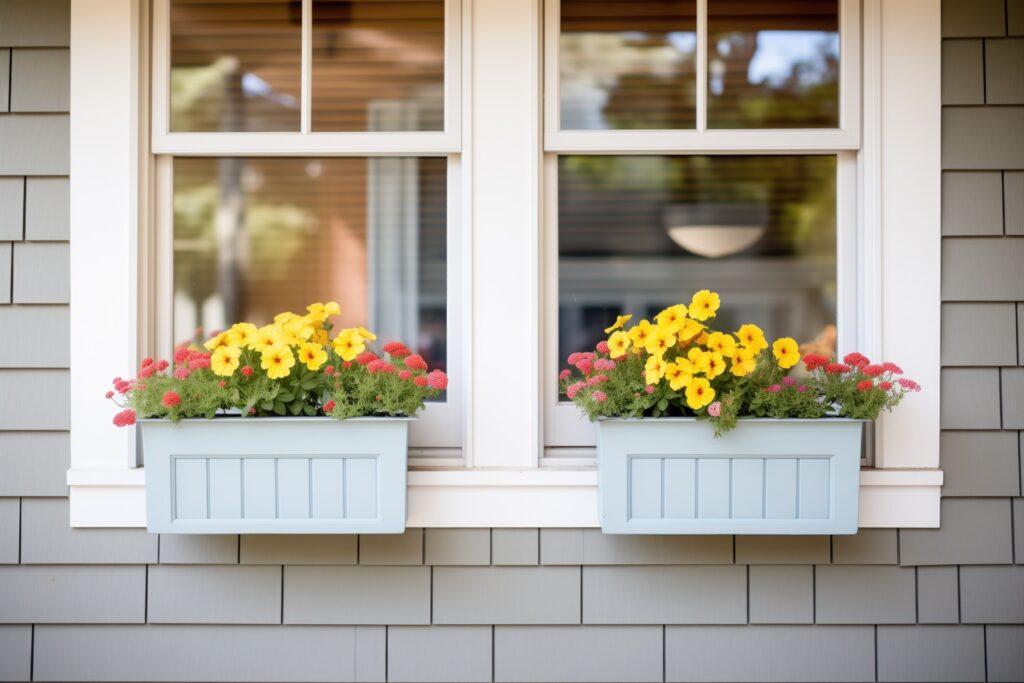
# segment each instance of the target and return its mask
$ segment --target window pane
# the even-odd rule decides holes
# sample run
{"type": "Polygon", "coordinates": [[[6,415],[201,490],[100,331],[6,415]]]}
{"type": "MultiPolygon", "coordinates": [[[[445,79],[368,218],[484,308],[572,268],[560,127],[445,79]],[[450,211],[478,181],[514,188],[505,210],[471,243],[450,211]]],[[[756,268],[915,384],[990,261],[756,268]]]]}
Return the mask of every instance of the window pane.
{"type": "Polygon", "coordinates": [[[170,129],[175,132],[192,131],[298,131],[300,126],[301,3],[294,0],[244,0],[229,2],[222,0],[170,0],[171,50],[171,94],[170,129]]]}
{"type": "Polygon", "coordinates": [[[561,0],[560,65],[561,129],[682,129],[695,127],[696,57],[696,0],[645,0],[641,2],[610,2],[599,0],[561,0]]]}
{"type": "Polygon", "coordinates": [[[839,122],[839,53],[838,0],[790,0],[784,3],[761,2],[753,0],[708,0],[708,127],[713,128],[836,128],[839,122]]]}
{"type": "Polygon", "coordinates": [[[342,326],[365,325],[377,333],[381,344],[400,339],[419,351],[432,367],[446,368],[446,163],[445,159],[392,157],[312,159],[282,158],[180,158],[174,160],[174,332],[176,341],[193,338],[200,326],[206,335],[241,319],[263,325],[280,311],[302,312],[310,302],[337,300],[343,311],[333,322],[342,326]]]}
{"type": "Polygon", "coordinates": [[[564,156],[559,161],[559,356],[561,363],[573,351],[589,349],[606,336],[602,331],[621,312],[634,313],[634,322],[653,316],[671,303],[688,302],[694,292],[707,288],[721,293],[723,303],[714,327],[732,332],[745,322],[758,323],[770,337],[792,336],[802,343],[819,338],[825,344],[834,343],[836,315],[836,160],[834,156],[564,156]]]}
{"type": "Polygon", "coordinates": [[[313,4],[313,44],[312,127],[315,131],[443,131],[444,41],[444,0],[316,0],[313,4]]]}

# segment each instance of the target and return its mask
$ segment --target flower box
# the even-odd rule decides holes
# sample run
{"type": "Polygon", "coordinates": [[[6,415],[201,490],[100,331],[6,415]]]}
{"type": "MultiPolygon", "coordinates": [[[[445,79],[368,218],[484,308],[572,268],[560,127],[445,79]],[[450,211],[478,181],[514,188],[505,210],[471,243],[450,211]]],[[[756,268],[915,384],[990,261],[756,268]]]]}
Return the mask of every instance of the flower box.
{"type": "Polygon", "coordinates": [[[864,421],[838,418],[808,419],[740,419],[735,428],[717,437],[712,422],[683,417],[604,419],[598,421],[598,466],[601,527],[605,533],[640,534],[852,534],[857,532],[859,472],[864,421]]]}
{"type": "Polygon", "coordinates": [[[138,420],[145,460],[148,529],[153,533],[402,533],[406,526],[407,418],[372,417],[342,420],[326,417],[284,417],[262,418],[220,417],[213,419],[183,419],[176,423],[163,419],[138,420]]]}

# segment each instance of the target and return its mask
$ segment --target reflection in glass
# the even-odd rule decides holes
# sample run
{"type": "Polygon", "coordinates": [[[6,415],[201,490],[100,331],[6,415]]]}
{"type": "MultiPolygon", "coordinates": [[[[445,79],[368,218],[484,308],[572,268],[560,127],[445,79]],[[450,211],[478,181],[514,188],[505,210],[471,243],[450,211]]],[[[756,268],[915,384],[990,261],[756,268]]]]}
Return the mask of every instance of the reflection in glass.
{"type": "Polygon", "coordinates": [[[203,131],[298,131],[300,126],[301,36],[301,2],[285,0],[242,0],[231,2],[212,0],[170,0],[171,69],[170,130],[174,132],[203,131]]]}
{"type": "Polygon", "coordinates": [[[561,0],[560,63],[561,129],[682,129],[695,127],[696,75],[696,0],[656,0],[612,3],[599,0],[561,0]]]}
{"type": "Polygon", "coordinates": [[[836,160],[834,156],[566,156],[559,158],[559,362],[574,351],[590,349],[606,336],[603,331],[620,312],[634,313],[634,322],[653,316],[668,305],[689,301],[692,293],[705,288],[720,292],[723,303],[715,322],[716,329],[735,331],[742,323],[757,322],[769,337],[792,336],[802,344],[820,337],[823,343],[834,343],[836,315],[836,160]]]}
{"type": "Polygon", "coordinates": [[[313,8],[312,130],[318,131],[443,131],[444,31],[444,0],[314,0],[313,8]]]}
{"type": "Polygon", "coordinates": [[[334,324],[344,326],[365,325],[379,334],[379,343],[400,339],[419,351],[432,367],[446,367],[446,161],[442,158],[306,158],[181,158],[174,161],[174,334],[177,341],[192,338],[200,326],[206,335],[238,320],[264,324],[280,311],[303,312],[308,302],[337,300],[343,309],[334,324]]]}
{"type": "Polygon", "coordinates": [[[784,3],[752,2],[748,0],[708,0],[708,128],[836,128],[839,122],[839,51],[838,0],[794,0],[784,3]]]}

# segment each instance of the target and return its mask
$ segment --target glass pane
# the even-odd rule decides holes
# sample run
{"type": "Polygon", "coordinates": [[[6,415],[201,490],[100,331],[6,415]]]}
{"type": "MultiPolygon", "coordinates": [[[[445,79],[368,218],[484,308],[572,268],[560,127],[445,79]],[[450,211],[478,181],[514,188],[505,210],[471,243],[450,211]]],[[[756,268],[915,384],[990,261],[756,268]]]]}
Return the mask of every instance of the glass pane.
{"type": "Polygon", "coordinates": [[[653,316],[668,305],[689,301],[693,293],[706,288],[720,293],[723,302],[716,321],[716,329],[736,331],[742,323],[755,322],[771,337],[792,336],[802,343],[816,340],[825,347],[834,345],[836,314],[836,158],[832,156],[567,156],[559,158],[559,358],[561,362],[573,351],[592,349],[619,312],[634,313],[634,322],[653,316]]]}
{"type": "Polygon", "coordinates": [[[300,127],[301,37],[301,1],[275,0],[170,0],[171,76],[170,129],[175,132],[198,131],[298,131],[300,127]]]}
{"type": "Polygon", "coordinates": [[[605,0],[562,0],[560,44],[560,100],[562,129],[683,129],[695,127],[696,77],[696,0],[645,0],[641,2],[609,2],[605,0]]]}
{"type": "Polygon", "coordinates": [[[313,4],[313,24],[312,127],[315,131],[443,131],[444,37],[444,0],[315,0],[313,4]]]}
{"type": "Polygon", "coordinates": [[[839,121],[839,35],[838,0],[789,0],[784,3],[761,2],[756,0],[708,0],[708,128],[837,128],[839,121]]]}
{"type": "Polygon", "coordinates": [[[343,326],[365,325],[378,334],[380,344],[400,339],[421,353],[431,366],[446,369],[446,159],[393,157],[310,159],[286,158],[180,158],[174,160],[174,332],[176,341],[202,337],[241,319],[263,325],[280,311],[303,312],[310,302],[336,300],[343,310],[333,323],[343,326]]]}

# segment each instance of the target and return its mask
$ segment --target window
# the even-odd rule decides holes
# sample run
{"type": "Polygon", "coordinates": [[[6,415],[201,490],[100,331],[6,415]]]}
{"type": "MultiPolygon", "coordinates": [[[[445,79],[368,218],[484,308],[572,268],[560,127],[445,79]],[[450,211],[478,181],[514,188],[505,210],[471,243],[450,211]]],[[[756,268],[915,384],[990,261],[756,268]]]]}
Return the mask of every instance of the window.
{"type": "Polygon", "coordinates": [[[451,391],[430,405],[411,429],[411,444],[420,456],[457,457],[461,446],[460,336],[460,306],[450,298],[460,280],[458,64],[460,29],[459,3],[451,0],[350,0],[245,0],[233,4],[210,0],[159,0],[154,7],[153,147],[157,153],[155,269],[155,350],[166,354],[173,343],[202,338],[238,319],[263,324],[282,310],[301,311],[309,302],[334,299],[342,305],[341,325],[367,324],[384,341],[399,339],[415,346],[433,367],[445,369],[453,379],[451,391]]]}
{"type": "Polygon", "coordinates": [[[857,84],[848,79],[859,59],[857,1],[818,0],[758,5],[734,0],[610,4],[594,0],[553,0],[547,4],[547,26],[558,28],[547,53],[546,228],[548,330],[544,383],[547,457],[580,456],[573,448],[593,445],[593,429],[557,391],[555,375],[570,352],[588,349],[606,336],[602,330],[622,311],[644,319],[706,287],[722,293],[724,304],[717,321],[726,330],[754,320],[772,337],[794,335],[803,345],[829,351],[852,347],[857,340],[857,244],[855,203],[859,126],[857,84]]]}

